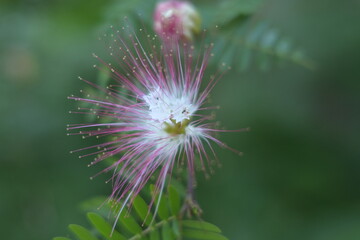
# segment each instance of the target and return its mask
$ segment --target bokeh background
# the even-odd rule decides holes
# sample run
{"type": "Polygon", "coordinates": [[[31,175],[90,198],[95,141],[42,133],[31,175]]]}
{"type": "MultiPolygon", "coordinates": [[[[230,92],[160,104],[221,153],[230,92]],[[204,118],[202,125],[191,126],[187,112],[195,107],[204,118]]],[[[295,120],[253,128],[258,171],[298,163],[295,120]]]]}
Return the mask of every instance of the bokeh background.
{"type": "MultiPolygon", "coordinates": [[[[359,19],[360,5],[358,1],[314,0],[264,1],[254,10],[235,17],[239,23],[265,21],[291,39],[304,50],[312,61],[311,67],[292,61],[265,69],[254,66],[238,72],[237,65],[223,78],[212,94],[212,101],[222,107],[217,113],[217,119],[228,129],[251,127],[251,132],[223,134],[221,139],[233,147],[244,152],[244,156],[240,157],[226,150],[217,151],[223,165],[208,181],[199,173],[197,193],[199,202],[204,211],[204,219],[218,225],[230,240],[287,240],[292,239],[323,240],[360,240],[360,102],[359,65],[360,43],[359,19]]],[[[94,63],[91,52],[105,52],[103,44],[96,39],[109,24],[121,18],[125,11],[139,10],[151,15],[152,8],[141,9],[142,1],[129,1],[137,4],[120,5],[127,1],[87,1],[1,0],[0,5],[0,232],[1,239],[26,240],[50,239],[59,235],[70,235],[66,226],[70,223],[88,224],[78,204],[93,196],[109,194],[110,186],[104,184],[103,176],[90,182],[89,178],[102,167],[87,168],[89,159],[79,159],[68,151],[90,144],[77,137],[66,137],[66,123],[82,122],[82,117],[68,114],[75,104],[65,98],[84,87],[77,79],[78,74],[94,81],[98,75],[91,67],[94,63]]],[[[222,1],[193,0],[203,15],[205,25],[213,20],[213,13],[220,14],[220,20],[235,13],[216,6],[222,1]]],[[[229,5],[246,5],[249,1],[228,1],[229,5]]],[[[216,69],[217,56],[209,68],[216,69]]],[[[242,61],[236,55],[232,61],[242,61]]]]}

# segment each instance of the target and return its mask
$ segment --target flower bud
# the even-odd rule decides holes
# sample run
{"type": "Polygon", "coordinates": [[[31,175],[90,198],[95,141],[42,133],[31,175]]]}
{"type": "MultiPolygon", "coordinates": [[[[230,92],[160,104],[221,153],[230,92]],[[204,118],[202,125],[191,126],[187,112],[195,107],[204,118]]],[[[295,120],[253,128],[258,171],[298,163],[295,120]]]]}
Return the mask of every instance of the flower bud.
{"type": "Polygon", "coordinates": [[[162,37],[167,37],[185,40],[192,40],[194,35],[200,31],[201,19],[199,14],[191,3],[185,1],[171,0],[158,3],[155,10],[154,15],[154,28],[157,33],[162,37]]]}

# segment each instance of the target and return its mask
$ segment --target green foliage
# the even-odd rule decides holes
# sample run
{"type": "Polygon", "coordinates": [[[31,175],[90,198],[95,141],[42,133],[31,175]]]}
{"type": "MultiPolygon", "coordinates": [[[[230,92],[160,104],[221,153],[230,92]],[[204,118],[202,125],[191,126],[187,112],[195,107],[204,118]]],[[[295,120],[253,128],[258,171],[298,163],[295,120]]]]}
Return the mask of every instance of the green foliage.
{"type": "Polygon", "coordinates": [[[183,233],[184,237],[192,239],[196,239],[211,240],[226,240],[228,239],[220,234],[212,232],[200,230],[187,229],[183,231],[183,233]]]}
{"type": "Polygon", "coordinates": [[[314,69],[315,65],[314,61],[307,57],[305,51],[295,45],[293,40],[284,34],[275,27],[264,21],[256,23],[245,21],[242,25],[243,19],[239,18],[217,30],[212,31],[215,37],[215,47],[214,52],[217,59],[219,59],[220,63],[225,63],[240,71],[245,71],[255,66],[261,70],[268,70],[273,67],[280,66],[284,63],[288,62],[310,69],[314,69]]]}
{"type": "Polygon", "coordinates": [[[69,228],[76,236],[79,240],[97,240],[97,239],[90,231],[83,227],[79,225],[74,224],[70,224],[69,227],[69,228]]]}
{"type": "Polygon", "coordinates": [[[212,232],[221,233],[221,230],[216,226],[210,223],[205,222],[203,221],[185,220],[182,223],[183,226],[191,228],[198,229],[207,230],[212,232]]]}
{"type": "MultiPolygon", "coordinates": [[[[103,211],[96,212],[92,211],[87,213],[87,218],[91,224],[92,228],[88,229],[82,226],[74,224],[69,225],[70,230],[78,240],[167,240],[188,239],[211,240],[226,240],[227,238],[222,235],[220,229],[213,224],[204,221],[192,219],[183,219],[183,215],[181,209],[181,195],[174,186],[169,186],[168,190],[160,197],[156,194],[153,209],[150,210],[143,197],[137,196],[133,202],[133,211],[124,210],[120,215],[119,220],[115,225],[103,216],[108,215],[103,211]],[[155,215],[154,210],[158,204],[158,211],[155,215]]],[[[81,205],[83,209],[88,210],[97,208],[105,198],[101,198],[97,197],[86,202],[81,205]]],[[[103,206],[110,210],[109,205],[117,210],[120,204],[111,202],[103,206]]],[[[52,240],[71,240],[66,238],[57,237],[52,240]]],[[[154,186],[150,186],[150,193],[154,193],[154,186]]]]}
{"type": "MultiPolygon", "coordinates": [[[[204,1],[198,0],[193,2],[201,13],[203,21],[203,27],[209,30],[209,34],[213,39],[215,46],[214,52],[217,62],[228,65],[239,71],[245,71],[255,67],[256,68],[264,71],[269,70],[274,67],[278,67],[287,62],[313,70],[316,66],[314,61],[308,57],[303,49],[295,44],[296,41],[266,21],[260,20],[254,21],[254,17],[259,10],[264,5],[262,0],[245,0],[241,1],[229,0],[210,0],[204,1]]],[[[136,0],[134,1],[120,1],[115,3],[113,7],[109,9],[107,16],[108,23],[117,22],[125,16],[135,29],[141,28],[145,24],[147,29],[152,29],[152,25],[147,23],[152,23],[152,13],[146,9],[154,9],[155,4],[155,0],[150,0],[145,2],[136,0]]]]}
{"type": "Polygon", "coordinates": [[[209,30],[209,35],[211,35],[215,46],[214,53],[216,61],[229,65],[239,71],[246,71],[252,68],[263,70],[269,70],[274,67],[278,67],[287,62],[310,69],[314,69],[315,65],[314,61],[308,57],[303,49],[295,44],[296,41],[276,27],[265,21],[257,14],[262,6],[264,6],[263,0],[244,0],[240,1],[234,0],[215,0],[203,1],[199,0],[195,2],[201,12],[203,19],[204,27],[209,30]]]}
{"type": "Polygon", "coordinates": [[[125,0],[123,1],[114,1],[108,8],[105,12],[105,21],[102,27],[102,31],[108,29],[108,24],[118,24],[123,25],[129,23],[133,25],[135,29],[138,29],[144,25],[145,25],[147,29],[152,29],[152,18],[153,14],[152,10],[155,8],[156,0],[149,0],[145,1],[139,0],[125,0]],[[124,18],[127,20],[124,23],[124,18]]]}
{"type": "MultiPolygon", "coordinates": [[[[208,6],[202,14],[205,15],[204,24],[208,29],[215,25],[225,26],[227,24],[231,23],[235,19],[240,18],[238,17],[244,18],[248,17],[254,14],[259,8],[264,0],[242,0],[239,4],[239,1],[233,0],[220,0],[218,1],[214,1],[215,7],[212,5],[208,6]]],[[[200,4],[199,9],[200,11],[204,9],[204,5],[209,3],[204,0],[202,5],[200,1],[197,2],[200,4]]]]}
{"type": "Polygon", "coordinates": [[[134,209],[135,207],[136,212],[142,221],[144,222],[146,226],[149,226],[153,217],[153,215],[148,211],[148,207],[144,199],[139,196],[137,196],[134,201],[133,203],[134,209]]]}
{"type": "Polygon", "coordinates": [[[126,238],[120,234],[120,233],[115,230],[114,231],[111,236],[112,229],[112,226],[101,216],[96,213],[90,212],[87,215],[87,217],[90,221],[93,227],[103,236],[107,239],[112,240],[125,240],[126,238]]]}
{"type": "Polygon", "coordinates": [[[173,215],[177,215],[179,213],[180,209],[180,197],[178,192],[171,184],[168,189],[168,195],[170,207],[171,212],[173,215]]]}

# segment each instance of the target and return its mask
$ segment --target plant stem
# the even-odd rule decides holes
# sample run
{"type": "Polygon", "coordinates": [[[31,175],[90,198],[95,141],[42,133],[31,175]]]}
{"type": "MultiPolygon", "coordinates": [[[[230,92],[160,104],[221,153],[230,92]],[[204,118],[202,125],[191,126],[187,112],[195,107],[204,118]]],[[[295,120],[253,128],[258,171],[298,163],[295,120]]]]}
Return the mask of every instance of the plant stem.
{"type": "Polygon", "coordinates": [[[191,171],[189,169],[188,171],[188,176],[187,193],[187,198],[192,199],[190,200],[194,200],[194,177],[191,171]]]}
{"type": "Polygon", "coordinates": [[[161,221],[153,225],[151,225],[140,233],[128,239],[129,240],[137,240],[153,231],[158,228],[159,228],[165,224],[172,221],[176,219],[176,216],[172,216],[167,219],[161,221]]]}

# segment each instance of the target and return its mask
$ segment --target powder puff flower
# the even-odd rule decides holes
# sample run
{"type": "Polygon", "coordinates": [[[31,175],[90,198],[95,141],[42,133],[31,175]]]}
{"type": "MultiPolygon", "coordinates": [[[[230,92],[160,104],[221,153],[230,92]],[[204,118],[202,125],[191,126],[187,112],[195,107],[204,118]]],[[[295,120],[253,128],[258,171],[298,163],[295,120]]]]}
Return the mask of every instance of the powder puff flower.
{"type": "MultiPolygon", "coordinates": [[[[82,97],[72,96],[68,98],[94,106],[90,108],[82,108],[76,113],[95,114],[101,123],[77,124],[69,125],[68,130],[80,130],[69,135],[80,134],[84,137],[93,136],[109,140],[97,145],[78,150],[96,149],[95,152],[80,156],[97,155],[91,165],[109,158],[117,160],[101,172],[115,171],[112,178],[113,188],[111,198],[122,202],[121,212],[126,204],[131,204],[135,197],[154,174],[157,169],[159,173],[155,185],[155,194],[161,193],[165,185],[166,179],[175,167],[185,163],[189,173],[191,184],[195,169],[195,161],[199,162],[199,166],[206,172],[211,168],[210,163],[212,159],[216,159],[215,153],[212,146],[212,142],[224,147],[229,148],[213,136],[214,132],[225,131],[214,128],[215,124],[207,121],[213,116],[205,114],[207,110],[217,108],[204,105],[209,94],[223,73],[219,73],[205,80],[204,75],[211,53],[211,45],[202,47],[203,53],[194,58],[194,47],[180,42],[161,45],[158,41],[156,36],[144,33],[148,41],[140,42],[136,33],[130,27],[124,28],[124,32],[116,31],[111,36],[110,54],[117,65],[106,62],[94,54],[101,64],[107,68],[113,79],[114,83],[104,88],[84,79],[80,79],[92,86],[99,92],[98,96],[82,97]]],[[[95,66],[100,69],[104,68],[95,66]]]]}
{"type": "Polygon", "coordinates": [[[193,38],[193,34],[200,32],[201,20],[200,15],[192,4],[185,1],[171,0],[169,1],[164,1],[157,4],[154,14],[154,28],[157,33],[161,36],[165,36],[176,37],[180,38],[184,40],[190,40],[193,38]]]}

